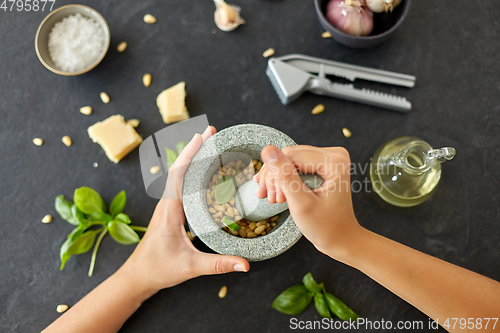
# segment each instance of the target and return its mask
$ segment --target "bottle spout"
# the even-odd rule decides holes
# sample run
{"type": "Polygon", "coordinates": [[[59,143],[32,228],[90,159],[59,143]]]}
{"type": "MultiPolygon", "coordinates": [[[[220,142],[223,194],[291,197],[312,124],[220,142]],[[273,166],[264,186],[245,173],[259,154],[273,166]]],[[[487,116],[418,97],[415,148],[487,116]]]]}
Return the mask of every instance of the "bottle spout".
{"type": "Polygon", "coordinates": [[[427,157],[428,160],[435,160],[440,163],[451,160],[455,157],[456,153],[455,149],[451,147],[443,147],[445,148],[434,149],[428,152],[427,157]]]}

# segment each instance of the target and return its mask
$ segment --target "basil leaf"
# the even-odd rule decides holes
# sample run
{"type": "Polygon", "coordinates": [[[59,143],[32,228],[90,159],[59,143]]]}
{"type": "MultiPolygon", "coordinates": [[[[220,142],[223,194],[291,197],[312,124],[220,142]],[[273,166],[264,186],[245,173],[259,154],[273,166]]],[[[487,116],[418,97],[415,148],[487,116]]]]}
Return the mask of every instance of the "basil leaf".
{"type": "Polygon", "coordinates": [[[326,302],[325,298],[322,293],[318,293],[314,295],[314,301],[315,307],[318,312],[322,317],[331,319],[331,315],[326,302]]]}
{"type": "Polygon", "coordinates": [[[174,151],[170,149],[165,147],[166,152],[167,156],[167,168],[170,169],[170,168],[177,158],[178,157],[175,151],[174,151]]]}
{"type": "Polygon", "coordinates": [[[109,208],[109,212],[112,217],[115,217],[117,214],[122,213],[126,203],[126,194],[123,190],[117,194],[113,200],[109,208]]]}
{"type": "Polygon", "coordinates": [[[95,241],[97,233],[101,231],[92,230],[85,232],[78,228],[75,230],[69,236],[66,240],[61,247],[60,252],[61,263],[60,270],[64,268],[66,262],[72,255],[85,253],[91,249],[95,241]]]}
{"type": "Polygon", "coordinates": [[[310,291],[315,294],[321,292],[321,288],[320,285],[317,284],[313,277],[311,273],[308,273],[304,276],[303,281],[303,282],[306,288],[310,291]]]}
{"type": "Polygon", "coordinates": [[[331,312],[341,319],[347,321],[351,320],[355,320],[359,318],[359,316],[355,313],[340,300],[331,294],[326,292],[324,293],[326,300],[327,304],[331,312]]]}
{"type": "Polygon", "coordinates": [[[180,155],[182,151],[189,142],[187,141],[180,141],[182,142],[178,142],[175,147],[177,152],[177,155],[180,155]]]}
{"type": "Polygon", "coordinates": [[[228,227],[230,229],[234,231],[236,231],[240,229],[242,227],[234,221],[234,220],[227,216],[225,216],[222,221],[222,223],[228,227]]]}
{"type": "Polygon", "coordinates": [[[114,217],[114,220],[124,223],[129,224],[131,223],[130,217],[126,214],[122,213],[118,214],[114,217]]]}
{"type": "Polygon", "coordinates": [[[95,212],[90,215],[93,221],[101,221],[108,222],[112,220],[111,214],[110,216],[109,214],[102,212],[95,212]]]}
{"type": "Polygon", "coordinates": [[[74,203],[71,207],[71,211],[72,217],[69,219],[67,221],[72,224],[75,225],[83,224],[85,219],[84,215],[78,208],[74,203]]]}
{"type": "Polygon", "coordinates": [[[236,186],[236,181],[234,177],[226,177],[225,181],[224,178],[219,179],[219,181],[214,190],[215,192],[215,197],[216,201],[220,204],[223,204],[231,200],[234,196],[236,192],[237,184],[236,186]]]}
{"type": "Polygon", "coordinates": [[[63,195],[57,195],[55,201],[55,209],[62,219],[63,219],[67,221],[72,217],[71,208],[71,206],[74,204],[68,200],[65,199],[63,195]]]}
{"type": "Polygon", "coordinates": [[[312,295],[310,291],[303,285],[294,285],[283,292],[273,301],[272,306],[275,309],[283,313],[291,315],[295,315],[300,313],[309,305],[312,300],[312,295]]]}
{"type": "Polygon", "coordinates": [[[108,226],[108,230],[113,239],[117,242],[124,245],[128,245],[136,243],[140,241],[140,239],[136,232],[127,225],[121,222],[115,221],[111,221],[108,226]]]}
{"type": "Polygon", "coordinates": [[[91,215],[95,213],[103,213],[105,210],[105,204],[98,192],[91,188],[87,187],[81,187],[76,189],[74,193],[74,201],[76,205],[82,212],[86,214],[91,215]]]}

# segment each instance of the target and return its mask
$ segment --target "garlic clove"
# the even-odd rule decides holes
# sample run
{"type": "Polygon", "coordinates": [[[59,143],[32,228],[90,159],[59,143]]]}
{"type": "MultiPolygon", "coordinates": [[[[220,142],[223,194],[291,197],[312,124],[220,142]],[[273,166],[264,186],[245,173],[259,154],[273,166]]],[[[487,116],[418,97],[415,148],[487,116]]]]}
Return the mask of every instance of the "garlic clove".
{"type": "Polygon", "coordinates": [[[220,30],[225,31],[232,31],[236,29],[240,25],[245,23],[244,19],[240,15],[241,8],[237,6],[228,4],[223,0],[214,0],[216,7],[214,15],[214,19],[215,23],[220,30]]]}

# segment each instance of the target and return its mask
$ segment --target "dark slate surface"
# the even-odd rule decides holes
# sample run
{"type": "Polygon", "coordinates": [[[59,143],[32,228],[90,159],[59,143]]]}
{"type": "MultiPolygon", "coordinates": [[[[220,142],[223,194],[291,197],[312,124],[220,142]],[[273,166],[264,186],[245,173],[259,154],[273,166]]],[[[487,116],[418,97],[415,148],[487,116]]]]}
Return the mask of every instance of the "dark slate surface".
{"type": "MultiPolygon", "coordinates": [[[[116,166],[107,159],[100,148],[88,139],[86,127],[115,113],[142,120],[138,130],[145,138],[164,127],[154,101],[160,91],[184,79],[187,83],[187,105],[192,116],[207,114],[211,124],[220,129],[239,123],[258,123],[277,127],[300,143],[323,146],[340,145],[348,148],[355,163],[366,164],[378,146],[398,135],[418,135],[434,145],[453,145],[458,153],[456,159],[444,165],[442,182],[434,197],[422,206],[405,210],[390,207],[372,193],[354,193],[354,207],[360,223],[367,228],[409,246],[498,280],[500,248],[500,164],[499,151],[500,92],[498,55],[500,35],[499,7],[472,1],[414,1],[408,18],[393,40],[369,50],[353,50],[322,38],[312,0],[233,0],[241,6],[248,24],[229,34],[215,30],[212,1],[105,1],[89,0],[84,3],[96,8],[107,18],[112,34],[111,48],[103,63],[90,73],[77,77],[61,77],[49,72],[38,62],[33,46],[35,30],[47,12],[0,12],[0,221],[0,331],[5,332],[38,332],[59,316],[55,311],[57,303],[73,304],[119,268],[135,247],[118,245],[109,238],[103,240],[93,278],[86,277],[90,253],[72,258],[63,272],[59,272],[59,248],[72,227],[57,217],[47,226],[39,222],[45,214],[56,215],[52,203],[57,194],[71,195],[74,189],[85,184],[98,190],[107,201],[124,188],[129,198],[126,210],[136,224],[146,226],[157,201],[147,197],[143,188],[137,149],[116,166]],[[417,86],[411,90],[378,85],[372,87],[406,96],[414,103],[414,111],[406,115],[307,94],[290,106],[282,106],[265,75],[266,60],[260,54],[270,46],[280,55],[299,53],[417,75],[417,86]],[[146,90],[140,80],[146,71],[153,74],[153,85],[146,90]],[[141,17],[150,12],[158,18],[156,25],[144,25],[141,17]],[[328,110],[317,116],[310,115],[311,108],[323,102],[328,110]],[[94,113],[87,118],[77,111],[82,105],[93,105],[94,113]],[[112,101],[106,106],[99,101],[100,91],[108,91],[112,101]],[[64,147],[59,138],[69,134],[75,142],[71,148],[64,147]],[[123,54],[116,52],[116,45],[124,39],[130,44],[123,54]],[[44,138],[45,144],[38,148],[30,142],[35,136],[44,138]],[[345,139],[340,130],[345,126],[353,131],[353,138],[345,139]]],[[[290,317],[272,310],[270,305],[275,296],[310,272],[362,316],[371,319],[428,321],[426,316],[361,273],[321,254],[305,238],[279,258],[252,264],[250,273],[202,277],[157,294],[143,305],[124,326],[123,331],[220,332],[268,332],[287,331],[290,317]],[[229,287],[228,297],[221,301],[216,295],[222,284],[229,287]]],[[[312,306],[297,318],[304,320],[321,319],[312,306]]],[[[363,181],[366,175],[356,175],[353,180],[363,181]]],[[[55,8],[69,2],[57,0],[55,8]]],[[[208,250],[197,240],[197,247],[208,250]]]]}

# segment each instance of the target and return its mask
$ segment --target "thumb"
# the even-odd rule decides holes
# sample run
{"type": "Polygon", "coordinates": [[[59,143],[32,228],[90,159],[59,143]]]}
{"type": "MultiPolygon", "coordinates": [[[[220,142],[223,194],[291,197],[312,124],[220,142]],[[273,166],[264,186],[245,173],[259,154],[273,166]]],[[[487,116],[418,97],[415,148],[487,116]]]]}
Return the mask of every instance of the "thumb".
{"type": "Polygon", "coordinates": [[[274,179],[275,183],[283,192],[289,205],[290,209],[296,209],[299,207],[310,205],[313,198],[313,191],[303,183],[298,171],[293,161],[283,154],[282,151],[275,146],[267,146],[261,151],[261,156],[268,168],[269,175],[274,179]]]}
{"type": "Polygon", "coordinates": [[[235,256],[221,255],[214,254],[202,253],[197,261],[198,275],[210,275],[227,273],[232,272],[246,272],[251,268],[247,260],[243,258],[235,256]]]}

